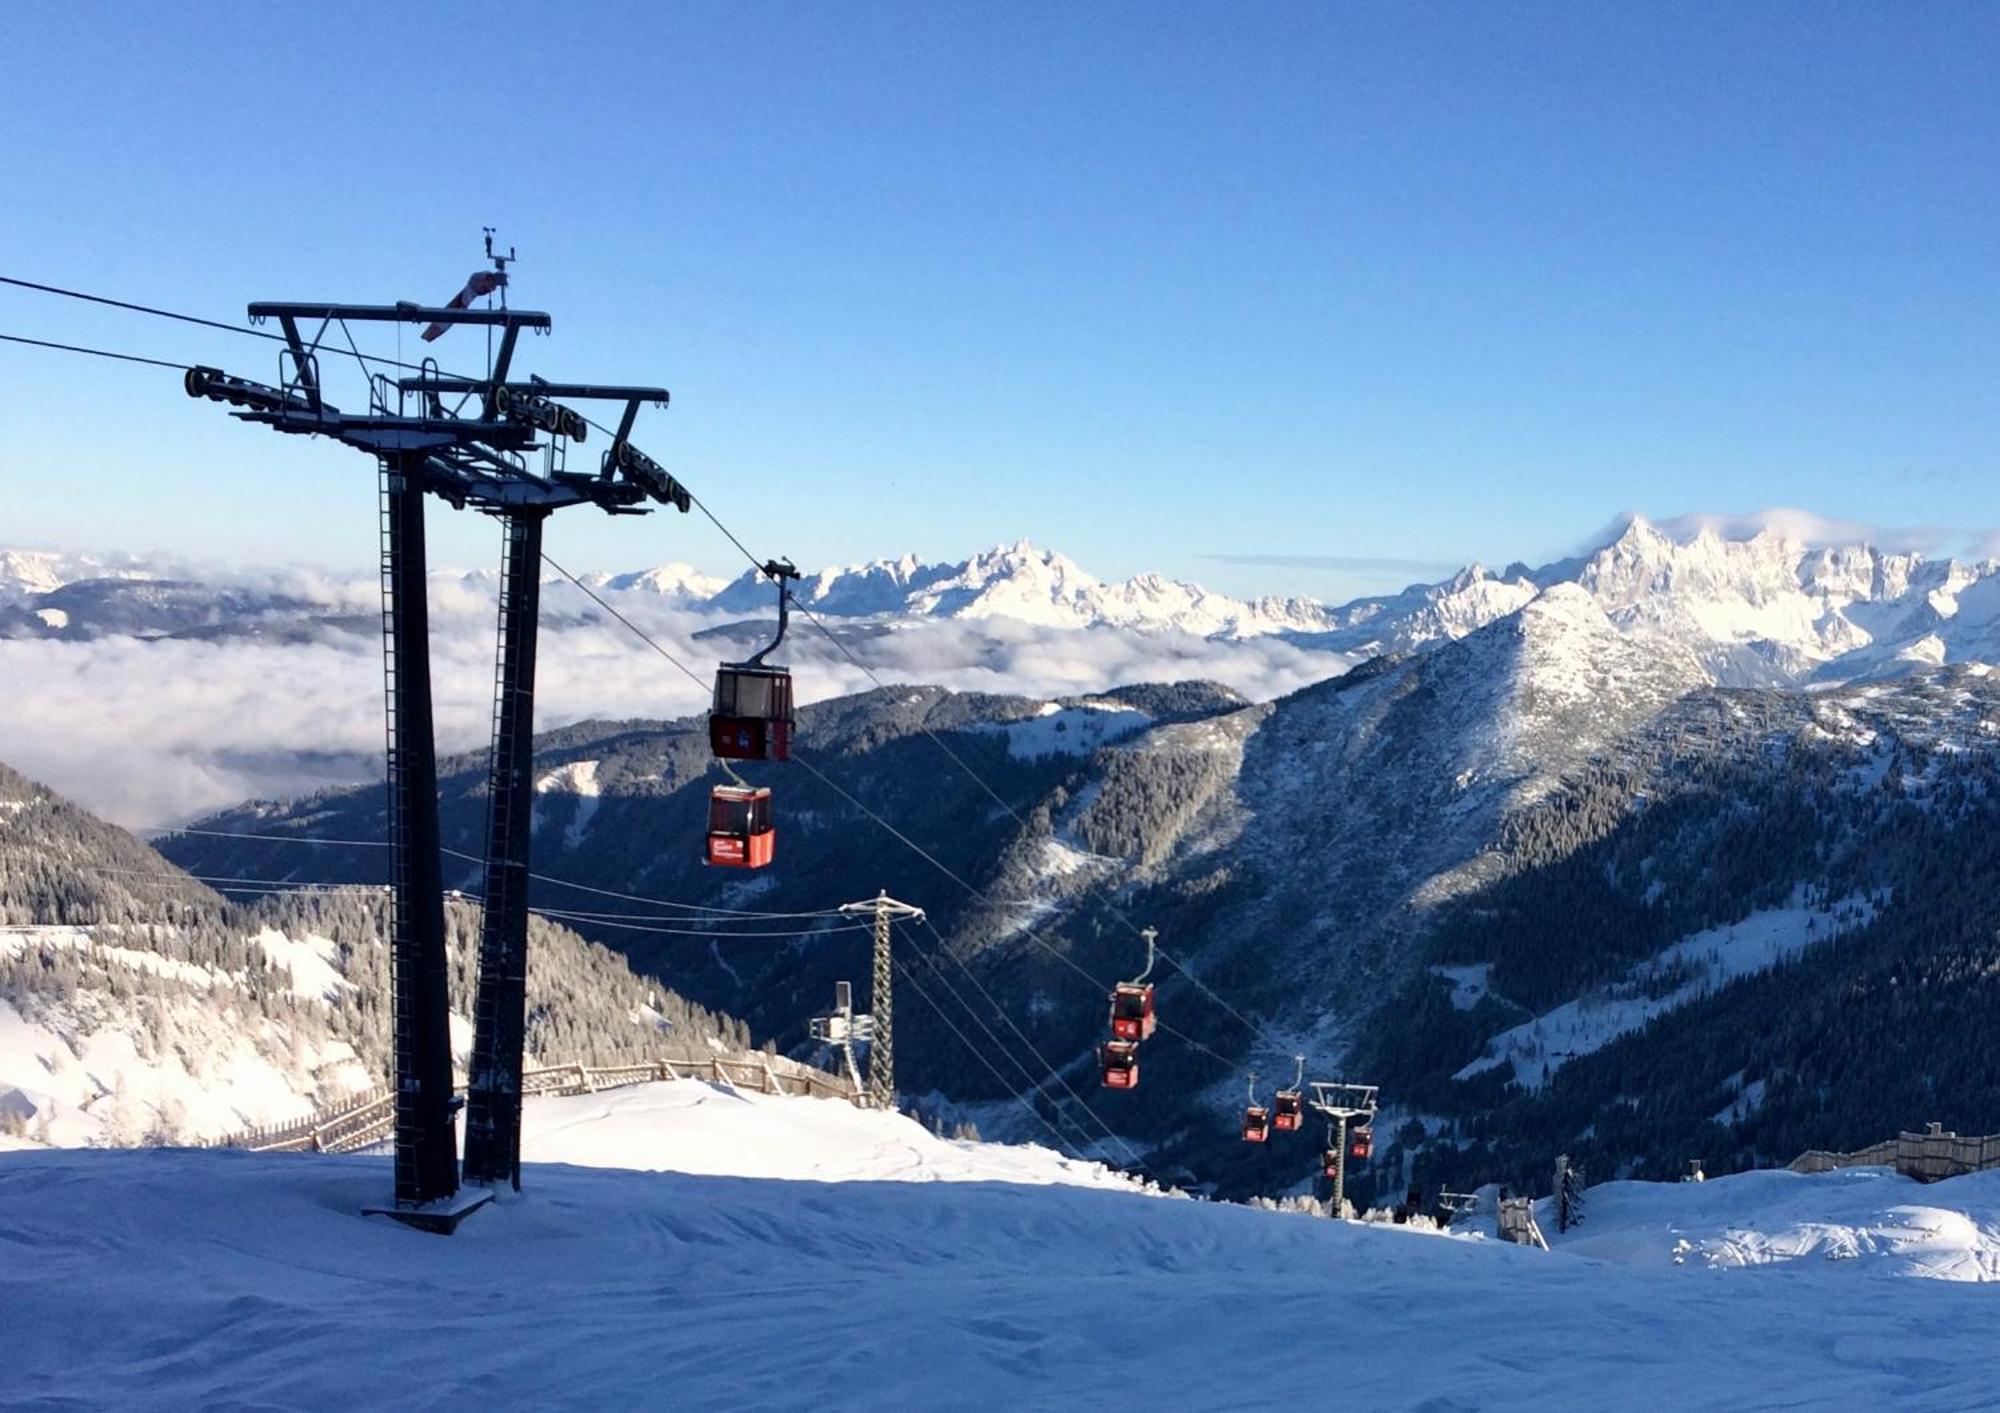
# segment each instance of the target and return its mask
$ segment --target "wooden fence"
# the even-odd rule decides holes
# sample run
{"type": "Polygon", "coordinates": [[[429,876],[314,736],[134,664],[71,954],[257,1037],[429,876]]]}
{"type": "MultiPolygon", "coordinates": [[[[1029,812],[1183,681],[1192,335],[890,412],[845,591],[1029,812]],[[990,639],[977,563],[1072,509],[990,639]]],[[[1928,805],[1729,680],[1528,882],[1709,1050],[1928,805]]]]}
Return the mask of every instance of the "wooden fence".
{"type": "Polygon", "coordinates": [[[1898,1172],[1926,1183],[2000,1166],[2000,1136],[1962,1137],[1932,1122],[1925,1133],[1900,1133],[1897,1137],[1851,1153],[1834,1153],[1816,1150],[1803,1154],[1788,1166],[1794,1172],[1815,1173],[1856,1166],[1893,1166],[1898,1172]]]}
{"type": "MultiPolygon", "coordinates": [[[[595,1067],[573,1062],[523,1071],[523,1098],[541,1095],[576,1095],[658,1081],[691,1078],[762,1093],[860,1101],[851,1085],[827,1073],[782,1060],[775,1067],[769,1057],[759,1055],[693,1061],[660,1059],[638,1063],[595,1067]]],[[[230,1147],[262,1152],[301,1151],[349,1154],[390,1140],[395,1126],[394,1092],[379,1087],[356,1094],[300,1120],[252,1128],[204,1143],[204,1147],[230,1147]]]]}

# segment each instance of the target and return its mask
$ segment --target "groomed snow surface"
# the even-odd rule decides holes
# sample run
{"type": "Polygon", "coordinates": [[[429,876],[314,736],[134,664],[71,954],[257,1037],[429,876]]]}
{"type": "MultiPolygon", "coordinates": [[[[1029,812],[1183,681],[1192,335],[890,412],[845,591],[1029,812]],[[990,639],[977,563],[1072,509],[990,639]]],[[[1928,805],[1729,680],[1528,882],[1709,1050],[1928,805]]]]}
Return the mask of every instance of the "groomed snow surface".
{"type": "Polygon", "coordinates": [[[1153,1195],[1047,1151],[944,1142],[904,1120],[825,1101],[747,1096],[689,1082],[529,1104],[526,1189],[471,1217],[455,1238],[430,1237],[357,1212],[387,1194],[386,1160],[167,1150],[17,1152],[0,1155],[0,1405],[805,1408],[1749,1408],[1859,1406],[1950,1409],[1991,1407],[2000,1325],[1986,1289],[1908,1274],[1993,1277],[2000,1173],[1925,1188],[1876,1170],[1806,1177],[1772,1172],[1696,1185],[1613,1184],[1591,1190],[1588,1223],[1553,1252],[1153,1195]]]}

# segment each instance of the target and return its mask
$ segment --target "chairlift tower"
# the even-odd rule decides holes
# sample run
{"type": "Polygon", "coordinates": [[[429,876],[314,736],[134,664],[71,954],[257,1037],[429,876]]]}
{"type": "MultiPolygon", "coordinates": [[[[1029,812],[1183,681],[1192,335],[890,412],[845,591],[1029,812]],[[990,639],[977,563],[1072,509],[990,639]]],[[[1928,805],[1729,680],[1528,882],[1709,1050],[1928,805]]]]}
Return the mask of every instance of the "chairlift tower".
{"type": "Polygon", "coordinates": [[[542,525],[553,511],[587,503],[611,514],[648,514],[650,501],[689,511],[689,493],[630,440],[642,405],[667,406],[667,389],[510,379],[520,334],[551,329],[549,314],[505,308],[508,254],[495,254],[489,229],[486,249],[495,269],[478,271],[447,307],[258,301],[247,308],[252,323],[276,320],[285,339],[274,386],[198,366],[186,374],[187,394],[232,405],[238,418],[285,434],[328,437],[376,459],[379,480],[395,1042],[394,1207],[379,1209],[410,1224],[448,1233],[474,1205],[458,1201],[437,780],[429,659],[424,508],[426,495],[500,519],[503,545],[483,923],[468,1099],[465,1180],[518,1188],[532,792],[532,727],[542,525]],[[318,358],[323,346],[361,360],[352,324],[421,324],[427,342],[460,325],[482,326],[500,335],[482,378],[447,376],[427,357],[418,376],[395,379],[369,370],[366,412],[346,412],[328,401],[318,358]],[[588,423],[567,401],[622,403],[619,423],[595,473],[568,470],[567,450],[585,441],[588,423]]]}
{"type": "Polygon", "coordinates": [[[884,890],[875,899],[841,905],[840,912],[849,914],[862,913],[872,915],[874,926],[871,1007],[875,1034],[869,1052],[868,1106],[893,1111],[895,1102],[892,1016],[893,1012],[891,926],[896,919],[922,920],[925,910],[890,898],[884,890]]]}
{"type": "Polygon", "coordinates": [[[1364,1124],[1372,1121],[1378,1111],[1378,1086],[1315,1081],[1310,1084],[1313,1094],[1309,1107],[1329,1119],[1337,1155],[1333,1177],[1332,1214],[1339,1219],[1345,1211],[1344,1187],[1348,1150],[1348,1131],[1351,1120],[1360,1119],[1364,1124]]]}

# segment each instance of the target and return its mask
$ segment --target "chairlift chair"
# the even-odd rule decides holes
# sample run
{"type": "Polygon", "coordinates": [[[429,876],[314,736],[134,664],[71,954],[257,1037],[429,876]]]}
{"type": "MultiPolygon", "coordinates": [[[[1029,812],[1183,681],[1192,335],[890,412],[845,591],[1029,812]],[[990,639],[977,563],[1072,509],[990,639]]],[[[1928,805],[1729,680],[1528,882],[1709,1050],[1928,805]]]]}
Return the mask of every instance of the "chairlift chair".
{"type": "Polygon", "coordinates": [[[760,571],[777,582],[779,590],[779,625],[774,641],[745,661],[721,664],[717,669],[709,725],[711,751],[717,758],[732,760],[788,760],[794,721],[793,688],[789,668],[765,663],[767,656],[781,645],[787,629],[790,594],[787,581],[798,577],[798,570],[788,561],[771,560],[760,571]]]}
{"type": "Polygon", "coordinates": [[[769,788],[721,784],[711,790],[707,839],[707,862],[713,866],[759,869],[773,862],[775,839],[769,788]]]}
{"type": "Polygon", "coordinates": [[[1098,1055],[1103,1085],[1108,1088],[1124,1090],[1136,1089],[1139,1081],[1138,1044],[1132,1041],[1112,1040],[1099,1047],[1098,1055]]]}

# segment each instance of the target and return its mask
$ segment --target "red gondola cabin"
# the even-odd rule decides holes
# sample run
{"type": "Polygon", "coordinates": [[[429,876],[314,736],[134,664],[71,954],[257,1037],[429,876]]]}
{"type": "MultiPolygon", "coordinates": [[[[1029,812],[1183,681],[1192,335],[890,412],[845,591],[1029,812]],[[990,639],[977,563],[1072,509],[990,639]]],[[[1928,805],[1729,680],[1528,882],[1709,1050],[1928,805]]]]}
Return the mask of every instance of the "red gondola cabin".
{"type": "Polygon", "coordinates": [[[1372,1129],[1362,1126],[1350,1130],[1348,1138],[1348,1154],[1351,1160],[1362,1161],[1369,1159],[1372,1155],[1372,1129]]]}
{"type": "Polygon", "coordinates": [[[707,840],[707,863],[717,867],[760,868],[773,862],[775,837],[771,809],[771,791],[765,787],[716,786],[711,791],[707,840]]]}
{"type": "Polygon", "coordinates": [[[1272,1119],[1272,1125],[1275,1129],[1286,1132],[1299,1130],[1302,1123],[1302,1092],[1295,1090],[1279,1090],[1275,1097],[1275,1109],[1272,1119]]]}
{"type": "Polygon", "coordinates": [[[1342,1177],[1341,1151],[1337,1148],[1328,1148],[1323,1155],[1323,1171],[1325,1176],[1331,1179],[1336,1179],[1342,1177]]]}
{"type": "Polygon", "coordinates": [[[1139,1081],[1138,1047],[1136,1042],[1113,1040],[1099,1047],[1099,1058],[1103,1085],[1109,1088],[1125,1090],[1135,1089],[1139,1081]]]}
{"type": "Polygon", "coordinates": [[[1265,1143],[1268,1138],[1270,1125],[1268,1111],[1260,1106],[1251,1106],[1246,1109],[1242,1130],[1243,1141],[1250,1143],[1265,1143]]]}
{"type": "Polygon", "coordinates": [[[1138,1042],[1150,1038],[1156,1027],[1153,985],[1134,982],[1117,983],[1111,997],[1110,1025],[1113,1036],[1120,1041],[1138,1042]]]}
{"type": "Polygon", "coordinates": [[[789,669],[744,663],[723,665],[718,668],[709,723],[712,754],[720,759],[787,761],[794,722],[792,682],[789,669]]]}

